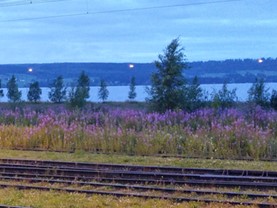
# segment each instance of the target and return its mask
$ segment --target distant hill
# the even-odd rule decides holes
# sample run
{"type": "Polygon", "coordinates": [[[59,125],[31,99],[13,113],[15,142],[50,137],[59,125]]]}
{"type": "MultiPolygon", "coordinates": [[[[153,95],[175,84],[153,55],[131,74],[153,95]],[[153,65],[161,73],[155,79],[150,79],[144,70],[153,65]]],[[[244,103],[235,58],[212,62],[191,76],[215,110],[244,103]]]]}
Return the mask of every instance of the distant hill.
{"type": "MultiPolygon", "coordinates": [[[[0,65],[0,78],[4,87],[12,75],[15,75],[18,81],[19,87],[28,87],[30,82],[35,80],[40,82],[40,86],[49,86],[56,77],[60,75],[64,76],[64,81],[69,85],[75,81],[76,81],[81,71],[84,70],[90,77],[92,86],[99,85],[100,79],[104,79],[109,85],[128,85],[132,75],[136,78],[137,85],[150,85],[151,74],[156,71],[155,65],[152,63],[131,63],[135,66],[130,68],[130,63],[54,63],[48,64],[16,64],[0,65]],[[32,72],[28,70],[32,68],[32,72]]],[[[233,60],[218,61],[194,62],[188,63],[189,69],[184,72],[185,77],[190,80],[195,76],[197,76],[202,84],[215,83],[221,83],[225,82],[232,83],[238,83],[253,82],[256,77],[263,77],[268,82],[277,82],[277,59],[267,58],[269,59],[263,59],[261,64],[255,59],[233,60]]]]}

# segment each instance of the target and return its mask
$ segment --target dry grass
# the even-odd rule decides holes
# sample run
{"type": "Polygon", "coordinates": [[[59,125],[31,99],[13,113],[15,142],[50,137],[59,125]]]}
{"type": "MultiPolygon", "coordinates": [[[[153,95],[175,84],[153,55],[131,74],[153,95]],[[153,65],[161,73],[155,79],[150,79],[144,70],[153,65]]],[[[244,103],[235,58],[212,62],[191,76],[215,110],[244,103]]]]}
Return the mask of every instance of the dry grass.
{"type": "Polygon", "coordinates": [[[170,201],[164,200],[144,200],[137,198],[123,197],[125,198],[119,198],[108,196],[101,196],[97,195],[89,196],[82,194],[68,193],[64,193],[52,191],[47,192],[31,190],[25,191],[21,191],[13,189],[0,189],[0,195],[5,197],[0,197],[0,203],[2,204],[22,206],[29,206],[37,208],[122,208],[126,207],[131,208],[155,208],[165,208],[163,207],[172,208],[234,208],[232,207],[241,208],[246,206],[234,206],[223,204],[206,204],[193,202],[189,203],[175,203],[170,201]]]}

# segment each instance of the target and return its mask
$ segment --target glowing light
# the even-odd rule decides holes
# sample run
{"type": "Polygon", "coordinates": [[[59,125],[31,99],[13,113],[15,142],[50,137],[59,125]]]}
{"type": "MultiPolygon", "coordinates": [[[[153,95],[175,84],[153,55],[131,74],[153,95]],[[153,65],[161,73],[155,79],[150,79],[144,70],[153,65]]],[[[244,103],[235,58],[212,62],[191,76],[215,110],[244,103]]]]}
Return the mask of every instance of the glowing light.
{"type": "Polygon", "coordinates": [[[33,70],[34,69],[30,68],[29,67],[28,72],[33,72],[33,70]]]}
{"type": "Polygon", "coordinates": [[[134,64],[129,64],[129,68],[131,69],[134,68],[134,64]]]}
{"type": "Polygon", "coordinates": [[[263,59],[258,59],[258,63],[263,63],[263,59]]]}

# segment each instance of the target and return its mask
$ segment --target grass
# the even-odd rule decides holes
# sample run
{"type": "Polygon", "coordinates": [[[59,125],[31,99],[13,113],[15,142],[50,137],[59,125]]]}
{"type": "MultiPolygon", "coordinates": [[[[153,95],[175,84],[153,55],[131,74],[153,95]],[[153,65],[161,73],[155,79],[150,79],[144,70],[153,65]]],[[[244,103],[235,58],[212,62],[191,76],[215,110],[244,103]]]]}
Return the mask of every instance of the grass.
{"type": "Polygon", "coordinates": [[[147,156],[131,156],[111,154],[94,154],[81,151],[73,153],[45,152],[31,151],[7,150],[3,150],[3,148],[0,152],[0,158],[15,158],[41,160],[54,160],[67,161],[82,162],[105,163],[130,164],[142,165],[173,166],[184,167],[207,168],[239,169],[252,170],[266,170],[277,171],[277,162],[255,161],[229,160],[205,159],[197,159],[175,158],[167,158],[147,156]]]}
{"type": "Polygon", "coordinates": [[[0,189],[0,196],[6,195],[0,198],[0,204],[18,205],[25,206],[30,206],[38,208],[91,208],[122,208],[126,207],[131,208],[138,208],[142,207],[147,208],[159,207],[176,208],[230,208],[232,207],[241,208],[245,206],[234,206],[223,204],[206,204],[193,202],[189,203],[176,203],[165,200],[142,200],[138,198],[129,198],[131,197],[118,198],[110,196],[101,196],[97,195],[89,196],[83,194],[63,193],[59,193],[52,191],[46,192],[30,190],[26,191],[21,191],[13,189],[0,189]]]}

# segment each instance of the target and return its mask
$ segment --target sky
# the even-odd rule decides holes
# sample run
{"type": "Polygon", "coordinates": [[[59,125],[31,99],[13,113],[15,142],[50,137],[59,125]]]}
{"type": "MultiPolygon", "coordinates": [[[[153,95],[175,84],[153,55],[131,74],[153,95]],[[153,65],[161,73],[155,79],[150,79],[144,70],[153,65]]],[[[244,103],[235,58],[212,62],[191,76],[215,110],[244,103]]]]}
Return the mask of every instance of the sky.
{"type": "Polygon", "coordinates": [[[149,63],[157,60],[158,56],[174,38],[179,38],[188,62],[199,61],[252,58],[257,59],[263,57],[276,58],[277,38],[277,0],[167,0],[41,0],[0,0],[0,64],[34,63],[83,62],[112,62],[149,63]]]}

